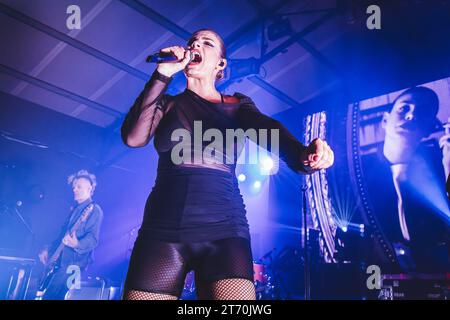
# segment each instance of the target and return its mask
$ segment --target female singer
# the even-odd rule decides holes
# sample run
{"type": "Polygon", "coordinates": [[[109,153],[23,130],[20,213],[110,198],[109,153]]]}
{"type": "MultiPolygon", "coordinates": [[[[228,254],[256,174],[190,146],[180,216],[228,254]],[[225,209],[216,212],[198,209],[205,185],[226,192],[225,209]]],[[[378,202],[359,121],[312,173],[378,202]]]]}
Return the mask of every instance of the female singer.
{"type": "Polygon", "coordinates": [[[291,169],[297,172],[307,173],[330,167],[334,160],[334,154],[326,142],[316,138],[308,147],[303,145],[279,122],[261,113],[250,98],[237,92],[233,96],[224,95],[215,88],[216,81],[222,79],[227,65],[226,52],[222,38],[213,30],[203,29],[193,34],[187,45],[188,49],[178,46],[169,47],[161,50],[175,55],[179,60],[169,63],[160,63],[127,115],[122,127],[123,142],[130,147],[144,147],[154,136],[154,143],[159,156],[156,182],[147,200],[143,222],[133,250],[125,285],[124,299],[176,299],[180,297],[186,274],[194,269],[198,299],[255,299],[251,245],[245,208],[235,174],[236,158],[242,150],[244,138],[234,143],[231,153],[216,148],[211,159],[204,159],[206,141],[199,146],[187,139],[180,142],[176,133],[183,132],[192,133],[199,122],[205,133],[209,129],[217,129],[225,135],[225,129],[262,129],[279,130],[279,157],[286,162],[291,169]],[[173,75],[182,70],[187,78],[187,88],[175,97],[165,93],[173,75]]]}

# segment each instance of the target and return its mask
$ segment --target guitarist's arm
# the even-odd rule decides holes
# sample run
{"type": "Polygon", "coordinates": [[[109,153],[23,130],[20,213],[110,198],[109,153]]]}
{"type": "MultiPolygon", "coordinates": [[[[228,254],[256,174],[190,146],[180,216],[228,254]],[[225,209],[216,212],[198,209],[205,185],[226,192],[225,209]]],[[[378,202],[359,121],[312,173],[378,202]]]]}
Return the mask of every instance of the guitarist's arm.
{"type": "Polygon", "coordinates": [[[85,228],[85,232],[78,238],[78,244],[74,249],[77,253],[82,254],[92,251],[98,244],[99,234],[101,225],[103,218],[103,213],[101,209],[98,205],[95,205],[94,208],[86,222],[85,228]]]}
{"type": "Polygon", "coordinates": [[[70,219],[70,214],[66,219],[64,223],[59,232],[58,237],[56,237],[54,241],[45,245],[39,254],[39,258],[42,263],[45,264],[47,263],[47,259],[50,253],[54,252],[55,250],[61,242],[62,239],[67,231],[68,226],[70,219]]]}

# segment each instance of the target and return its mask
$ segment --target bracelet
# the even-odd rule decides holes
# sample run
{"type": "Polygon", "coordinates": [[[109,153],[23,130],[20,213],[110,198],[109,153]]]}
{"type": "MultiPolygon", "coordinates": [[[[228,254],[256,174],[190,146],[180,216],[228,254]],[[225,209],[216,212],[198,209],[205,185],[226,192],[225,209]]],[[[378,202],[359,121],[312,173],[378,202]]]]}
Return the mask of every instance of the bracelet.
{"type": "Polygon", "coordinates": [[[172,79],[174,77],[169,77],[162,74],[156,70],[155,70],[152,76],[152,78],[159,80],[165,83],[169,83],[172,79]]]}

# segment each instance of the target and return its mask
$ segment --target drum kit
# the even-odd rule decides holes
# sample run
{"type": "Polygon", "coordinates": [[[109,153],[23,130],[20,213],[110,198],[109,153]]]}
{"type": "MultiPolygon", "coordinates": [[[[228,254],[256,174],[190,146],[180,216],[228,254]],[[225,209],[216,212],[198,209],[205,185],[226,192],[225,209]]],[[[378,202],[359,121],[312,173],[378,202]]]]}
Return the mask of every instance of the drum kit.
{"type": "Polygon", "coordinates": [[[256,300],[270,300],[275,299],[275,286],[274,286],[272,274],[268,265],[260,262],[253,262],[254,279],[254,283],[256,292],[256,300]]]}
{"type": "MultiPolygon", "coordinates": [[[[275,293],[275,288],[272,275],[271,269],[269,264],[265,263],[265,260],[253,261],[254,285],[255,285],[256,297],[257,300],[272,300],[276,298],[275,293]]],[[[182,300],[194,300],[197,298],[196,295],[195,278],[194,271],[192,271],[187,274],[181,297],[182,300]]]]}

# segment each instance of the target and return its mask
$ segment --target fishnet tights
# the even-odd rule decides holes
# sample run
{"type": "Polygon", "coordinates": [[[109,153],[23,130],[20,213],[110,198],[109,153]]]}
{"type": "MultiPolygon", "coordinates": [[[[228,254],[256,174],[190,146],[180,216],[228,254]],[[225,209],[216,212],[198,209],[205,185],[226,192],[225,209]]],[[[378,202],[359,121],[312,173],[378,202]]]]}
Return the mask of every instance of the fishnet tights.
{"type": "MultiPolygon", "coordinates": [[[[199,286],[199,299],[204,300],[255,300],[256,298],[254,283],[249,280],[238,278],[233,278],[231,279],[226,279],[217,281],[207,285],[204,284],[199,286]]],[[[125,293],[124,300],[175,300],[179,298],[175,296],[134,290],[130,290],[125,293]]]]}
{"type": "Polygon", "coordinates": [[[253,282],[247,279],[237,278],[233,278],[231,279],[225,279],[214,282],[208,285],[202,285],[200,284],[198,289],[199,299],[204,300],[256,300],[256,296],[255,289],[253,282]]]}
{"type": "Polygon", "coordinates": [[[125,300],[176,300],[179,299],[175,296],[163,294],[153,293],[142,291],[135,290],[131,290],[126,292],[123,298],[125,300]]]}

